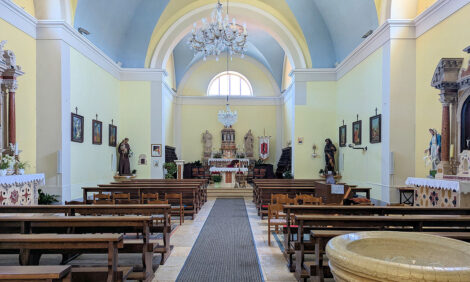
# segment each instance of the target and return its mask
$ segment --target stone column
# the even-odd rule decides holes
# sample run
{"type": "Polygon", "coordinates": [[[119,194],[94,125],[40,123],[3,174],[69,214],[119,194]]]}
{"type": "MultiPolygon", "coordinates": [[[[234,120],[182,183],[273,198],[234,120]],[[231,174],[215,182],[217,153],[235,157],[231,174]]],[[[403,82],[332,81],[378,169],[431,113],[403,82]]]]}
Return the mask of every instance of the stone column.
{"type": "Polygon", "coordinates": [[[450,137],[450,125],[449,104],[447,103],[443,103],[442,106],[442,121],[441,142],[441,161],[445,162],[450,160],[449,159],[450,137]]]}
{"type": "Polygon", "coordinates": [[[14,73],[9,75],[10,69],[4,73],[3,78],[4,85],[8,92],[8,144],[16,144],[16,123],[15,102],[15,97],[17,86],[16,76],[14,73]]]}

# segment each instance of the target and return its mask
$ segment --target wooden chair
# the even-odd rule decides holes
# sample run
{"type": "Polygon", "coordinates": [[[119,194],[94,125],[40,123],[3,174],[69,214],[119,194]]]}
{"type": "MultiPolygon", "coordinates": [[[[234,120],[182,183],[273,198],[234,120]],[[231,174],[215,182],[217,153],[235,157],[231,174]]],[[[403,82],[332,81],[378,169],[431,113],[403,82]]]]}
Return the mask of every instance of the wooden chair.
{"type": "Polygon", "coordinates": [[[198,178],[204,179],[205,177],[205,168],[201,167],[199,167],[198,170],[198,178]]]}
{"type": "Polygon", "coordinates": [[[268,207],[268,244],[270,247],[271,243],[271,226],[274,225],[276,233],[278,232],[278,226],[280,225],[282,226],[287,224],[287,221],[283,212],[283,204],[277,203],[279,204],[270,204],[268,207]]]}
{"type": "Polygon", "coordinates": [[[156,201],[159,200],[159,193],[143,193],[142,196],[142,203],[145,204],[145,203],[149,204],[151,200],[152,201],[156,201]]]}
{"type": "Polygon", "coordinates": [[[130,195],[130,193],[113,193],[112,196],[113,204],[129,204],[131,200],[130,195]]]}
{"type": "Polygon", "coordinates": [[[84,205],[87,203],[84,201],[65,201],[65,205],[84,205]]]}
{"type": "Polygon", "coordinates": [[[199,172],[197,167],[193,167],[192,170],[192,177],[194,178],[198,178],[199,174],[198,176],[199,172]]]}
{"type": "Polygon", "coordinates": [[[184,221],[184,210],[182,193],[165,193],[165,200],[168,200],[168,203],[171,204],[171,214],[178,215],[179,215],[180,219],[180,224],[181,226],[184,221]]]}
{"type": "Polygon", "coordinates": [[[315,197],[311,195],[305,194],[298,194],[300,195],[296,195],[295,200],[294,198],[295,204],[302,205],[322,205],[322,198],[320,197],[315,197]]]}
{"type": "MultiPolygon", "coordinates": [[[[169,204],[168,201],[169,200],[158,200],[158,193],[156,193],[157,195],[157,199],[153,200],[149,200],[148,199],[147,204],[169,204]]],[[[163,222],[164,218],[165,217],[158,217],[156,218],[157,222],[159,221],[163,222]]],[[[169,216],[169,223],[171,227],[171,213],[167,216],[169,216]]]]}
{"type": "Polygon", "coordinates": [[[111,195],[109,194],[105,194],[99,193],[97,194],[93,194],[93,204],[114,204],[113,200],[111,199],[111,195]]]}

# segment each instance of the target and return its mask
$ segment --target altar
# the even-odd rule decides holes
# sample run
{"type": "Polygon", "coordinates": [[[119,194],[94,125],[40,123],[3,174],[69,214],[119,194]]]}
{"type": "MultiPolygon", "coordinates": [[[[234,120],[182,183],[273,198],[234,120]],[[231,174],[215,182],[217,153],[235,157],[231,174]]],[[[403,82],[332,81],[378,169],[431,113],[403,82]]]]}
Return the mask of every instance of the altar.
{"type": "Polygon", "coordinates": [[[235,186],[236,179],[235,175],[238,173],[242,173],[245,174],[248,172],[248,168],[229,167],[211,167],[210,170],[211,174],[216,173],[218,173],[222,176],[221,187],[227,187],[234,188],[235,186]]]}
{"type": "Polygon", "coordinates": [[[419,207],[457,208],[470,208],[470,182],[466,181],[448,180],[441,179],[419,178],[409,177],[406,181],[407,185],[415,186],[414,199],[414,206],[419,207]]]}
{"type": "Polygon", "coordinates": [[[13,175],[0,177],[0,205],[17,206],[23,206],[38,205],[38,188],[45,185],[45,181],[44,174],[30,174],[26,175],[13,175]]]}

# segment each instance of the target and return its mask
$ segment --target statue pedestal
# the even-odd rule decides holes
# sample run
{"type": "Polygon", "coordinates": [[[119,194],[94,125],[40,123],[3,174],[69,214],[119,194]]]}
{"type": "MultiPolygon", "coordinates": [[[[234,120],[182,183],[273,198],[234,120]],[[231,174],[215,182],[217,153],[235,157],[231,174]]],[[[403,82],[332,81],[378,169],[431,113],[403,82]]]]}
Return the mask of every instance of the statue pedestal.
{"type": "Polygon", "coordinates": [[[178,180],[183,179],[184,165],[184,160],[175,160],[175,162],[177,166],[177,178],[178,180]]]}

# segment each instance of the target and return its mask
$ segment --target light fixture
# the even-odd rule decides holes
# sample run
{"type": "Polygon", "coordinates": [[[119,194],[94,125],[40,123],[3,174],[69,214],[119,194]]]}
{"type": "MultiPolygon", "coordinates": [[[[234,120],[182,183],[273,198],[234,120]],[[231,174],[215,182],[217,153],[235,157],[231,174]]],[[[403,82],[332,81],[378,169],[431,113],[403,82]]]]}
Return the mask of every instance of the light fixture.
{"type": "Polygon", "coordinates": [[[81,27],[79,27],[78,30],[79,33],[83,35],[89,35],[90,33],[89,31],[81,27]]]}
{"type": "Polygon", "coordinates": [[[349,144],[348,147],[354,149],[360,150],[367,151],[368,147],[367,149],[367,146],[363,147],[359,147],[352,144],[349,144]]]}
{"type": "Polygon", "coordinates": [[[231,57],[234,54],[238,54],[243,58],[246,51],[246,46],[248,33],[247,31],[246,24],[241,25],[236,23],[236,19],[229,20],[229,6],[227,0],[227,13],[224,19],[222,5],[219,0],[211,15],[211,22],[208,22],[206,18],[202,18],[202,26],[197,29],[197,23],[194,23],[192,31],[192,35],[188,42],[190,49],[194,50],[194,54],[195,56],[199,54],[203,55],[205,61],[207,56],[214,55],[216,56],[216,60],[218,61],[218,57],[226,48],[231,57]]]}
{"type": "Polygon", "coordinates": [[[228,87],[227,89],[229,90],[227,94],[226,101],[226,109],[224,110],[220,110],[218,113],[218,120],[223,124],[225,128],[229,128],[237,121],[238,117],[237,111],[232,112],[230,109],[229,101],[230,91],[230,85],[229,64],[229,60],[228,55],[229,57],[228,51],[226,54],[226,65],[228,78],[227,81],[228,87]]]}
{"type": "Polygon", "coordinates": [[[362,37],[364,39],[371,35],[373,32],[373,30],[370,30],[366,32],[362,37]]]}

